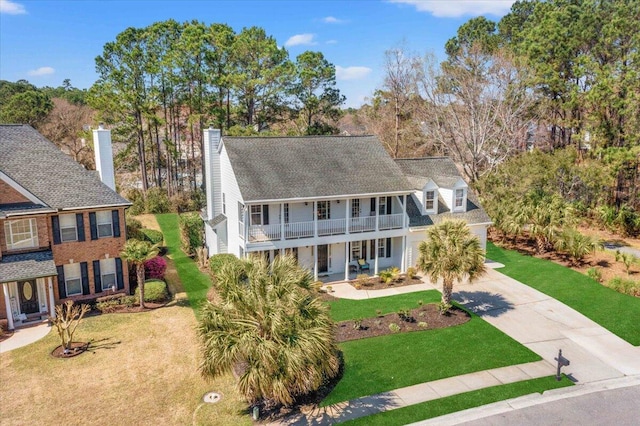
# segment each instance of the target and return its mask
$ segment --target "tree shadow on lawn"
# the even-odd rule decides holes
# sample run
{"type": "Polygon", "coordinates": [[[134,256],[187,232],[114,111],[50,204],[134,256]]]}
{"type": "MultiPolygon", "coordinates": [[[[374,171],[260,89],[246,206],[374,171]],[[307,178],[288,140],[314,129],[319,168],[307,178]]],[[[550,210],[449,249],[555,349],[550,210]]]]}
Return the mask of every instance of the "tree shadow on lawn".
{"type": "Polygon", "coordinates": [[[509,310],[514,309],[514,305],[508,301],[500,294],[483,291],[460,291],[453,293],[452,297],[459,303],[466,308],[470,310],[480,317],[497,317],[509,310]]]}
{"type": "Polygon", "coordinates": [[[91,340],[88,345],[86,352],[96,352],[97,350],[110,349],[114,349],[117,345],[121,344],[121,341],[115,340],[111,338],[103,338],[98,340],[91,340]]]}

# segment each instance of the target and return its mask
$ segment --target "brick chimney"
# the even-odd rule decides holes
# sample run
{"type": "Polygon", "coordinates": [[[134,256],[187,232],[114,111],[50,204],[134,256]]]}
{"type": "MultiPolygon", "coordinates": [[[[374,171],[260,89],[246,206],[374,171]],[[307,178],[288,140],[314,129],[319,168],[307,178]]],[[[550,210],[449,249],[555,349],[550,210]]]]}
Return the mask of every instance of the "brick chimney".
{"type": "Polygon", "coordinates": [[[93,129],[93,137],[95,156],[96,170],[98,171],[101,181],[115,192],[115,181],[113,161],[113,156],[110,130],[104,128],[103,123],[100,123],[98,129],[93,129]]]}

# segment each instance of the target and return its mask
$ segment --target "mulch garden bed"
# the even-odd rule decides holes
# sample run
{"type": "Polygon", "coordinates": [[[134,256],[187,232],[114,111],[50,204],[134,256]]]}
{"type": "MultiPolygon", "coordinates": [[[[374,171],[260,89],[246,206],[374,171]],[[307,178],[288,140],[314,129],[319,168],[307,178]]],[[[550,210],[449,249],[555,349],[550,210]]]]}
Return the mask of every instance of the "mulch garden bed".
{"type": "MultiPolygon", "coordinates": [[[[146,307],[142,308],[138,305],[131,306],[121,305],[112,307],[108,312],[102,312],[105,313],[131,313],[144,312],[157,309],[166,306],[167,302],[145,302],[145,306],[146,307]]],[[[101,313],[99,310],[97,313],[101,313]]]]}
{"type": "Polygon", "coordinates": [[[74,357],[79,355],[85,352],[89,348],[89,343],[85,342],[72,342],[70,351],[67,353],[65,353],[62,345],[55,348],[51,353],[53,357],[65,359],[74,357]]]}
{"type": "Polygon", "coordinates": [[[351,320],[339,322],[336,326],[336,342],[342,342],[385,335],[393,333],[390,328],[390,324],[395,324],[400,327],[398,333],[442,328],[459,325],[470,321],[470,315],[463,310],[456,307],[452,307],[447,314],[441,315],[436,304],[426,304],[410,311],[402,317],[397,313],[391,313],[372,318],[367,318],[357,321],[351,320]]]}
{"type": "Polygon", "coordinates": [[[387,283],[382,282],[380,278],[376,277],[370,277],[366,283],[358,288],[359,283],[357,279],[348,282],[355,288],[361,290],[374,290],[399,287],[410,285],[418,284],[422,283],[420,276],[416,276],[412,278],[409,278],[403,275],[402,274],[400,278],[387,284],[387,283]]]}

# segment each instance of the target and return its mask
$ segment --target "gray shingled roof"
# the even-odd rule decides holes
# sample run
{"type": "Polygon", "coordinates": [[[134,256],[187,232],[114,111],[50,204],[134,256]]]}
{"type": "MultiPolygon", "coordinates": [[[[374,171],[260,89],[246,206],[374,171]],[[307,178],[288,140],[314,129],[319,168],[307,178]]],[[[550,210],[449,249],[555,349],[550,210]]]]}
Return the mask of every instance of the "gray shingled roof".
{"type": "MultiPolygon", "coordinates": [[[[396,162],[413,185],[415,190],[422,190],[426,182],[431,179],[440,187],[452,187],[461,177],[454,162],[449,157],[430,157],[417,159],[395,159],[396,162]]],[[[438,200],[438,210],[437,214],[422,215],[421,208],[412,195],[408,200],[407,207],[410,228],[423,227],[437,224],[447,219],[463,219],[469,224],[475,224],[492,222],[490,218],[481,206],[475,193],[472,189],[468,187],[467,194],[467,208],[465,212],[452,213],[440,196],[438,200]]]]}
{"type": "Polygon", "coordinates": [[[412,187],[398,167],[386,152],[378,138],[374,136],[313,136],[305,137],[223,137],[223,141],[245,202],[267,200],[319,197],[411,191],[412,187]]]}
{"type": "Polygon", "coordinates": [[[0,261],[0,283],[51,276],[57,276],[57,270],[53,259],[52,250],[43,251],[20,254],[4,255],[0,261]]]}
{"type": "Polygon", "coordinates": [[[10,215],[30,214],[55,212],[55,210],[40,204],[28,202],[29,203],[16,203],[0,204],[0,218],[4,218],[10,215]]]}
{"type": "Polygon", "coordinates": [[[69,209],[87,207],[127,205],[131,204],[100,181],[95,172],[86,170],[29,125],[0,125],[0,170],[48,206],[57,209],[69,209]]]}

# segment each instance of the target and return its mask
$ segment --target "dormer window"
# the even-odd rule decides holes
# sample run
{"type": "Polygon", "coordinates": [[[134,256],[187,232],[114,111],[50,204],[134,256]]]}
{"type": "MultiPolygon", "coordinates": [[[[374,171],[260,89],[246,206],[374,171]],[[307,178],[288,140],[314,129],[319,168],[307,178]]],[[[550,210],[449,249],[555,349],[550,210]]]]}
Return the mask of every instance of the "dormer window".
{"type": "Polygon", "coordinates": [[[428,213],[435,213],[436,211],[436,202],[437,204],[436,191],[434,190],[428,190],[424,192],[424,204],[425,212],[428,213]]]}
{"type": "Polygon", "coordinates": [[[454,211],[465,211],[466,198],[466,194],[465,189],[461,188],[455,190],[454,203],[454,211]]]}

